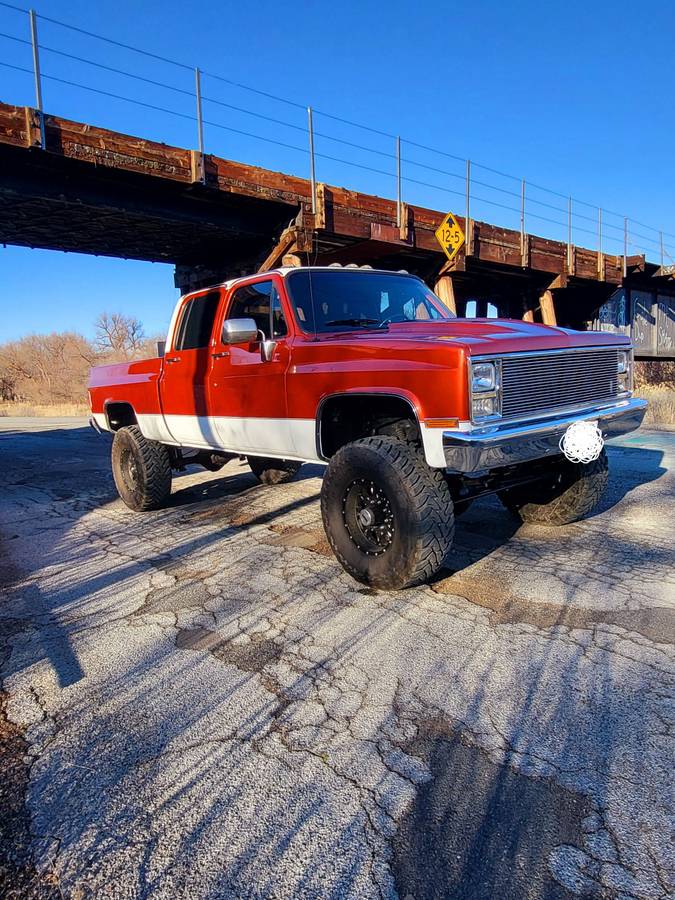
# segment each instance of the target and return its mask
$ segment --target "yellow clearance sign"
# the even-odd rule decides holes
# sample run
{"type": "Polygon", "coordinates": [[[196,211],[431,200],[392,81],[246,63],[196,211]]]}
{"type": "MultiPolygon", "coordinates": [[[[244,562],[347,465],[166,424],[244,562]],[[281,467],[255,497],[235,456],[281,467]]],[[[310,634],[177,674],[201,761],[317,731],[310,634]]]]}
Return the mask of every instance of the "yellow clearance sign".
{"type": "Polygon", "coordinates": [[[452,213],[448,213],[436,231],[435,235],[439,243],[449,260],[452,260],[465,243],[465,236],[456,219],[452,213]]]}

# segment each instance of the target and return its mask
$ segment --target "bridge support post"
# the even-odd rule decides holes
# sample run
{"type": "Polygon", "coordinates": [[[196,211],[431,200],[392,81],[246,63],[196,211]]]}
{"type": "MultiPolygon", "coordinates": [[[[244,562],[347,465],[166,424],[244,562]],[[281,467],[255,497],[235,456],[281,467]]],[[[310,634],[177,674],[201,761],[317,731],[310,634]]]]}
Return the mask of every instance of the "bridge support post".
{"type": "Polygon", "coordinates": [[[444,274],[437,279],[434,285],[434,292],[452,313],[457,314],[457,305],[454,286],[452,278],[449,274],[444,274]]]}
{"type": "Polygon", "coordinates": [[[554,326],[557,324],[553,291],[548,289],[540,296],[539,301],[542,317],[543,324],[554,326]]]}

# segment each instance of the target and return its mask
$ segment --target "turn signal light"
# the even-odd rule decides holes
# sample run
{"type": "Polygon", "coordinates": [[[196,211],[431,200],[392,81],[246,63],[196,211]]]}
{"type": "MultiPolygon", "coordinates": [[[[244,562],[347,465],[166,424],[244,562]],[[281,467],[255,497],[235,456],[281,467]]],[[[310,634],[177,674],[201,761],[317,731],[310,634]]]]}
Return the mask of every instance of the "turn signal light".
{"type": "Polygon", "coordinates": [[[433,419],[428,419],[424,421],[427,428],[457,428],[459,425],[459,420],[456,418],[448,418],[446,419],[437,418],[433,419]]]}

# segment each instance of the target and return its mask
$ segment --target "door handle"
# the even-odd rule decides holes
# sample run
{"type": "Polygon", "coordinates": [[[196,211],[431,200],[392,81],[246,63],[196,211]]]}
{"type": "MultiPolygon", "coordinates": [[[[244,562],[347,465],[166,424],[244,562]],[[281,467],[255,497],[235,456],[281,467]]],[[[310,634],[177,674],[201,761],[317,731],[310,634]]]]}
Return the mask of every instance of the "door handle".
{"type": "Polygon", "coordinates": [[[180,357],[165,357],[165,362],[168,363],[175,363],[180,361],[180,357]]]}
{"type": "Polygon", "coordinates": [[[230,353],[229,351],[224,351],[220,352],[213,352],[211,355],[213,359],[227,357],[231,354],[230,353]]]}

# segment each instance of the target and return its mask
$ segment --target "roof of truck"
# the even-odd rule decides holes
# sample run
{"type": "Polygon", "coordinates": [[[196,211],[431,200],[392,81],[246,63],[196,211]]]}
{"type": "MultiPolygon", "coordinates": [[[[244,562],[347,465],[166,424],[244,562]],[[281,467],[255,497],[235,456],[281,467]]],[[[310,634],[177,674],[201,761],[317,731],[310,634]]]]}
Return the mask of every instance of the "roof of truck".
{"type": "MultiPolygon", "coordinates": [[[[329,265],[305,266],[284,266],[273,268],[263,272],[258,272],[235,277],[208,287],[224,287],[229,288],[241,281],[245,281],[252,278],[277,274],[284,277],[293,272],[304,271],[325,271],[346,270],[351,272],[358,271],[386,274],[402,274],[417,278],[417,276],[403,269],[398,270],[378,269],[368,265],[346,264],[333,263],[329,265]]],[[[199,292],[208,288],[200,288],[199,292]]],[[[188,293],[195,293],[198,291],[192,291],[188,293]]]]}

